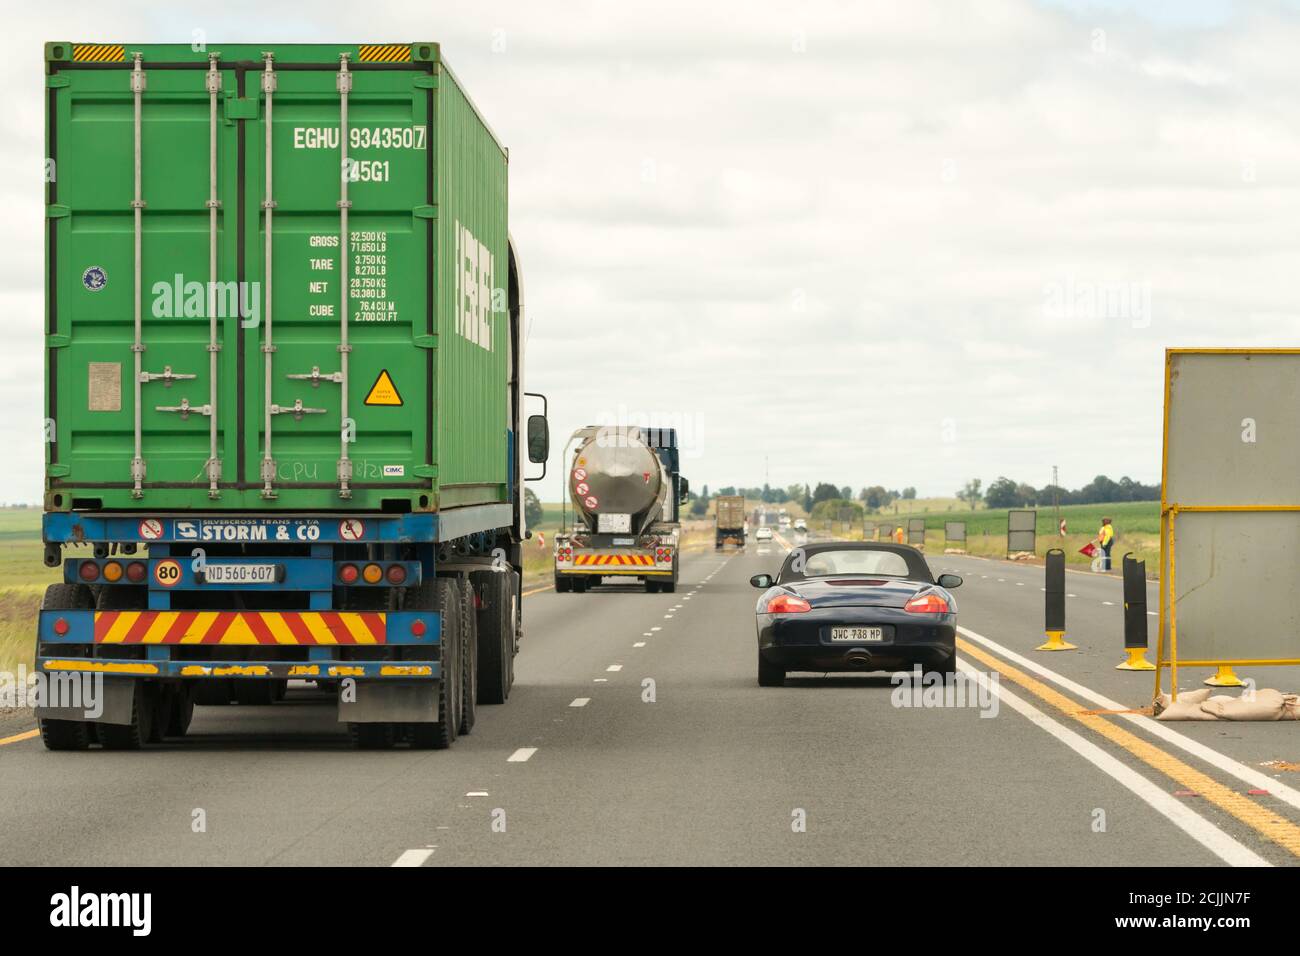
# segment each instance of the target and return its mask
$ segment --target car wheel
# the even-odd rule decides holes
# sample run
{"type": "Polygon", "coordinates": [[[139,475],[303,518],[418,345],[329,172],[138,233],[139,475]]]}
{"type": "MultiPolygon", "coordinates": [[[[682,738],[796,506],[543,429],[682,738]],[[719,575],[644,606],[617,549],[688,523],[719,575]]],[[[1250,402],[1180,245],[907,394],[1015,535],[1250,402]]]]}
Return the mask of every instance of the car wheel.
{"type": "Polygon", "coordinates": [[[955,649],[948,655],[939,661],[936,669],[940,673],[946,675],[955,674],[957,670],[957,654],[955,649]]]}
{"type": "Polygon", "coordinates": [[[779,687],[784,686],[786,671],[782,666],[768,662],[762,655],[760,650],[758,657],[758,682],[761,687],[779,687]]]}

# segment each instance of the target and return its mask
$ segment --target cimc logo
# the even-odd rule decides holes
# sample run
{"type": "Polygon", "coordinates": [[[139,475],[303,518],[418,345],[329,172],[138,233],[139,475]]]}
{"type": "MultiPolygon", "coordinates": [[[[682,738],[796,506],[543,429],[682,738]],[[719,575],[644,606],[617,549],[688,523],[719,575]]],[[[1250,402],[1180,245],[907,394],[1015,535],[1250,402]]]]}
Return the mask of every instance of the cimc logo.
{"type": "Polygon", "coordinates": [[[130,927],[134,936],[148,936],[151,931],[151,893],[104,893],[82,892],[76,884],[66,893],[56,893],[51,898],[50,925],[59,928],[71,928],[130,927]]]}
{"type": "Polygon", "coordinates": [[[471,231],[458,221],[454,221],[456,304],[455,315],[457,333],[485,350],[492,351],[492,314],[506,312],[505,290],[497,288],[494,282],[494,257],[489,247],[478,240],[471,231]]]}

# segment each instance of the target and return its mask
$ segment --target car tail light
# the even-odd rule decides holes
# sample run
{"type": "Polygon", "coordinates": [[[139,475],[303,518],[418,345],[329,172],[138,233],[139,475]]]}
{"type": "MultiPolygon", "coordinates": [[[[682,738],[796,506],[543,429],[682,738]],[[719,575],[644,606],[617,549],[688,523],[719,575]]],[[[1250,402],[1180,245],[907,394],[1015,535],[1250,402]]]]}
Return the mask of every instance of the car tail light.
{"type": "Polygon", "coordinates": [[[109,582],[117,582],[123,577],[123,569],[121,563],[114,561],[110,561],[104,565],[102,571],[104,579],[109,582]]]}
{"type": "Polygon", "coordinates": [[[60,636],[66,636],[70,629],[68,621],[64,618],[60,617],[55,620],[53,624],[53,629],[56,634],[60,636]]]}
{"type": "Polygon", "coordinates": [[[362,576],[365,581],[370,584],[377,584],[383,578],[383,569],[377,564],[367,564],[362,572],[362,576]]]}
{"type": "Polygon", "coordinates": [[[394,564],[389,566],[386,573],[386,577],[389,584],[396,586],[402,585],[406,580],[406,570],[404,566],[400,564],[394,564]]]}
{"type": "Polygon", "coordinates": [[[339,577],[342,582],[346,584],[351,584],[357,582],[359,575],[359,570],[355,565],[349,564],[345,564],[339,568],[339,577]]]}
{"type": "Polygon", "coordinates": [[[145,564],[137,561],[129,563],[126,568],[126,576],[129,582],[138,583],[145,581],[147,570],[145,564]]]}
{"type": "Polygon", "coordinates": [[[98,580],[100,575],[100,569],[97,563],[90,561],[83,561],[80,565],[78,571],[79,577],[84,581],[92,582],[98,580]]]}
{"type": "Polygon", "coordinates": [[[911,613],[921,613],[944,614],[949,613],[949,606],[946,600],[936,593],[928,593],[911,598],[904,606],[905,611],[911,613]]]}
{"type": "Polygon", "coordinates": [[[769,601],[765,613],[773,614],[796,613],[803,613],[811,610],[810,604],[802,598],[794,595],[778,595],[769,601]]]}

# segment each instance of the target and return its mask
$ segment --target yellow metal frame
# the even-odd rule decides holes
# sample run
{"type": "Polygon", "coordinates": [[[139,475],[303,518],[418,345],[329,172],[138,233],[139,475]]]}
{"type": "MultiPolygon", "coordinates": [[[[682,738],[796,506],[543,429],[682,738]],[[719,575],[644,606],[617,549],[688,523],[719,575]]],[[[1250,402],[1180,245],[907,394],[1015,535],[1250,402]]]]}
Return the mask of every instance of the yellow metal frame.
{"type": "Polygon", "coordinates": [[[1282,505],[1183,505],[1167,501],[1171,366],[1175,355],[1300,355],[1300,348],[1166,348],[1165,353],[1161,488],[1161,565],[1157,646],[1155,666],[1155,697],[1160,696],[1162,668],[1170,668],[1171,698],[1176,701],[1178,666],[1214,667],[1229,666],[1269,666],[1300,665],[1300,659],[1271,659],[1239,658],[1179,660],[1177,656],[1176,561],[1176,526],[1178,513],[1275,512],[1300,512],[1300,504],[1282,505]],[[1164,636],[1168,619],[1169,657],[1165,656],[1164,636]]]}

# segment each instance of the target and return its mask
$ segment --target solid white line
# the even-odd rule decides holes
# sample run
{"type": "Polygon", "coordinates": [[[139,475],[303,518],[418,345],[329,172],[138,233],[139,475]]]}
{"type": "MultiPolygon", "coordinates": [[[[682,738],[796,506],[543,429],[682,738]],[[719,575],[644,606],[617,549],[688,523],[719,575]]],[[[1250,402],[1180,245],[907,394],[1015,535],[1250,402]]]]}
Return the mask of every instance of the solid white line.
{"type": "Polygon", "coordinates": [[[569,706],[575,708],[585,707],[590,702],[590,698],[580,697],[581,698],[576,698],[571,702],[569,706]]]}
{"type": "MultiPolygon", "coordinates": [[[[1195,740],[1177,732],[1167,725],[1141,714],[1121,714],[1116,715],[1194,756],[1258,789],[1267,789],[1271,795],[1300,810],[1300,792],[1277,780],[1195,740]]],[[[1124,705],[1073,681],[1050,669],[966,628],[958,626],[958,632],[1024,668],[1055,683],[1103,709],[1114,710],[1126,709],[1124,705]]]]}
{"type": "Polygon", "coordinates": [[[507,758],[508,762],[526,762],[536,753],[538,748],[519,748],[507,758]]]}
{"type": "Polygon", "coordinates": [[[606,668],[607,672],[617,672],[621,671],[623,665],[619,664],[611,664],[606,668]]]}
{"type": "MultiPolygon", "coordinates": [[[[1267,861],[1161,789],[1145,777],[1076,732],[1064,726],[1025,700],[1007,690],[1000,683],[993,686],[1000,699],[1037,726],[1056,738],[1137,796],[1226,863],[1236,866],[1271,866],[1267,861]]],[[[968,674],[979,674],[979,669],[964,661],[958,666],[968,674]]]]}
{"type": "Polygon", "coordinates": [[[420,867],[432,856],[434,851],[431,849],[411,849],[403,852],[391,865],[393,867],[420,867]]]}

